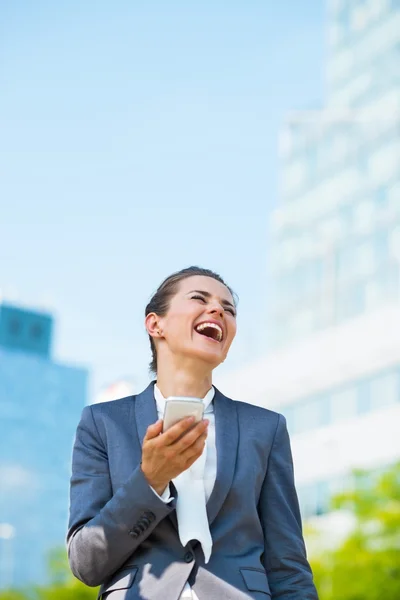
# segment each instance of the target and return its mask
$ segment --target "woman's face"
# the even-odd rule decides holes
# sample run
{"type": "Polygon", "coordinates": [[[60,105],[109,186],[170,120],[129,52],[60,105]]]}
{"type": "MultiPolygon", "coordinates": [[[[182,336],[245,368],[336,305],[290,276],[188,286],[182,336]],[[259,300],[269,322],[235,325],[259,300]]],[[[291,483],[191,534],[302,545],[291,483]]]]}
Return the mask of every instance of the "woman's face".
{"type": "Polygon", "coordinates": [[[232,296],[226,286],[212,278],[204,276],[192,276],[181,281],[177,292],[171,299],[168,313],[163,317],[159,317],[159,329],[161,330],[163,339],[172,353],[179,356],[197,358],[207,363],[214,368],[224,361],[236,333],[236,311],[232,296]]]}

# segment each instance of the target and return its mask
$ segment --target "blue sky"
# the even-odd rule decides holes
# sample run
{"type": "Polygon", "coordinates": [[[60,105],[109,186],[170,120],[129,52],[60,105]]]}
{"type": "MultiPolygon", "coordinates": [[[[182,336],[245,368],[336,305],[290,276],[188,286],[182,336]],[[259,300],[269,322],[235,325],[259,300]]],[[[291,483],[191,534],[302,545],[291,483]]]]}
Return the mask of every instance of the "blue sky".
{"type": "Polygon", "coordinates": [[[41,1],[17,0],[0,5],[0,288],[9,293],[16,289],[18,301],[35,305],[50,302],[56,316],[55,359],[86,365],[91,369],[91,397],[105,384],[129,374],[141,387],[147,383],[149,352],[143,325],[143,311],[149,297],[165,275],[193,263],[217,270],[239,294],[239,333],[224,369],[235,368],[261,354],[267,348],[268,267],[268,217],[277,200],[277,137],[287,110],[319,107],[323,101],[324,0],[273,0],[187,1],[41,1]]]}

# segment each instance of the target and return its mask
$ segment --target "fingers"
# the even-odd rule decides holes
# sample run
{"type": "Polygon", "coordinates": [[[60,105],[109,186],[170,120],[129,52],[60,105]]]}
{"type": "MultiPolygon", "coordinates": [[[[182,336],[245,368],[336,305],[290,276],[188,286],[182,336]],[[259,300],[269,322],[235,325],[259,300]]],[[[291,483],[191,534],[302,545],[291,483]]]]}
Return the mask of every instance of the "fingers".
{"type": "Polygon", "coordinates": [[[170,445],[177,441],[177,439],[181,437],[193,424],[195,420],[194,417],[188,417],[181,420],[177,423],[168,429],[163,435],[163,441],[166,445],[170,445]]]}
{"type": "Polygon", "coordinates": [[[208,419],[197,424],[196,426],[173,445],[174,450],[178,453],[184,452],[198,441],[198,439],[200,444],[202,439],[206,440],[208,429],[208,419]]]}
{"type": "Polygon", "coordinates": [[[206,441],[207,435],[206,433],[198,438],[193,444],[182,453],[182,457],[184,458],[185,462],[185,468],[189,468],[197,459],[203,453],[206,441]]]}
{"type": "Polygon", "coordinates": [[[207,437],[209,420],[204,420],[193,426],[194,419],[188,418],[179,422],[166,432],[162,433],[163,421],[159,420],[148,427],[143,443],[142,462],[142,470],[149,484],[155,489],[164,489],[169,482],[191,466],[203,453],[207,437]]]}
{"type": "Polygon", "coordinates": [[[147,441],[156,438],[162,431],[163,423],[162,419],[159,419],[158,421],[148,427],[143,441],[147,441]]]}

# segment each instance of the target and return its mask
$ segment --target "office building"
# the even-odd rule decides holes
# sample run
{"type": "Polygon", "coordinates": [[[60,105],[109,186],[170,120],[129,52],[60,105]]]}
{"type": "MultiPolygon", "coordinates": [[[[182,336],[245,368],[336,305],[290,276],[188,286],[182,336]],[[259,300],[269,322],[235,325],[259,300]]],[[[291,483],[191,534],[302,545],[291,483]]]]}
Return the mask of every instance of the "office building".
{"type": "Polygon", "coordinates": [[[0,421],[1,425],[0,450],[0,588],[16,585],[21,586],[46,580],[46,555],[52,548],[64,546],[67,521],[71,450],[77,423],[87,399],[87,371],[83,368],[60,364],[53,360],[51,350],[53,335],[53,320],[52,315],[4,303],[0,307],[0,421]]]}
{"type": "Polygon", "coordinates": [[[280,139],[281,175],[280,201],[271,221],[272,251],[271,309],[269,335],[272,340],[269,355],[240,372],[221,380],[226,392],[285,414],[291,434],[297,481],[303,516],[307,518],[328,513],[330,496],[353,483],[351,472],[356,467],[378,472],[400,457],[400,438],[397,431],[400,418],[400,7],[398,2],[387,0],[333,0],[328,3],[327,99],[323,110],[291,113],[288,117],[280,139]]]}

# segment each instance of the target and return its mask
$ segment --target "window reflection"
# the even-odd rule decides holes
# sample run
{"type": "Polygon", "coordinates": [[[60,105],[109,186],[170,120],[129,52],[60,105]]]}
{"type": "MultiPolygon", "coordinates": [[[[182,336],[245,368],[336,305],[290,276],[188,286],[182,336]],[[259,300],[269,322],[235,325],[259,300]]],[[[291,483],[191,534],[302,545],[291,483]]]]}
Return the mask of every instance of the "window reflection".
{"type": "Polygon", "coordinates": [[[286,417],[290,434],[298,434],[314,430],[321,427],[327,426],[392,405],[400,400],[400,368],[395,368],[358,381],[353,381],[349,385],[315,396],[303,399],[292,404],[282,407],[282,412],[286,417]]]}

